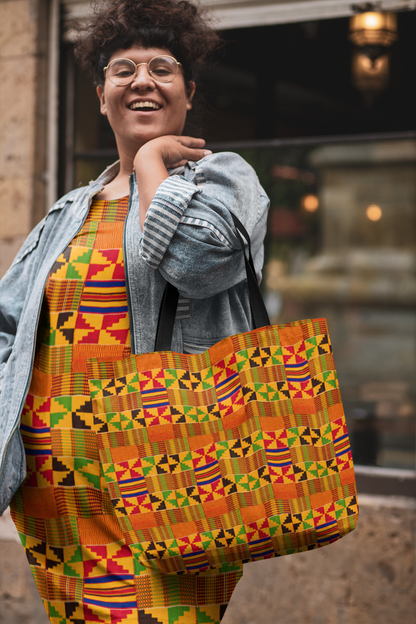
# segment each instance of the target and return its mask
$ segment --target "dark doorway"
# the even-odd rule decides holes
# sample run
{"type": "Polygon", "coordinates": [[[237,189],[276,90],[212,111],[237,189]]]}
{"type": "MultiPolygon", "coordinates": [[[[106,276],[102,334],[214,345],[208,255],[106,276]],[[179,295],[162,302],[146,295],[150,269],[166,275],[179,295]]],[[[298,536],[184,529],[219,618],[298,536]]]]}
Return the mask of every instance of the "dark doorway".
{"type": "Polygon", "coordinates": [[[353,46],[348,39],[349,18],[230,30],[223,33],[225,44],[222,56],[216,65],[202,74],[200,84],[208,104],[209,114],[204,136],[208,141],[217,141],[336,135],[414,130],[416,126],[416,12],[398,13],[398,40],[391,48],[389,86],[369,104],[351,83],[351,65],[353,46]]]}

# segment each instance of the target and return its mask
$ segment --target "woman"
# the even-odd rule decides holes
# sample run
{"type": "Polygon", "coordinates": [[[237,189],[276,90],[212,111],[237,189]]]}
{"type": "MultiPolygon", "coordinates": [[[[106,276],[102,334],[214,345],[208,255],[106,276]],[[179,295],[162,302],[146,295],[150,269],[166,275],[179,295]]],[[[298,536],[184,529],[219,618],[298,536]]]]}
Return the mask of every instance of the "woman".
{"type": "Polygon", "coordinates": [[[76,54],[95,75],[102,114],[107,116],[116,138],[120,160],[87,187],[72,191],[54,205],[46,217],[30,234],[0,285],[0,331],[2,390],[1,410],[2,450],[1,502],[3,510],[18,487],[12,502],[12,513],[50,620],[53,624],[94,622],[188,624],[220,621],[243,568],[239,565],[224,565],[199,575],[165,575],[151,572],[134,560],[114,513],[98,458],[96,431],[86,375],[87,358],[95,357],[113,359],[153,350],[160,302],[167,279],[179,289],[180,297],[171,350],[197,354],[226,336],[252,328],[242,251],[229,212],[235,212],[250,234],[256,270],[261,270],[268,201],[252,169],[236,154],[214,154],[204,149],[204,140],[182,135],[187,113],[192,109],[195,86],[193,70],[218,41],[193,4],[171,0],[116,0],[97,13],[78,41],[76,54]]]}

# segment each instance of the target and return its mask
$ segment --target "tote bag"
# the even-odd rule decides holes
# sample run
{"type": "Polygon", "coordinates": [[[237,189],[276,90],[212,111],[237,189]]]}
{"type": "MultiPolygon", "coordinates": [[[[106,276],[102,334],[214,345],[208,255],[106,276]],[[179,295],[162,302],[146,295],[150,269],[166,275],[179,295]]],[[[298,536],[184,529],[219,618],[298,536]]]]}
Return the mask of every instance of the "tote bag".
{"type": "Polygon", "coordinates": [[[232,216],[244,250],[243,235],[247,242],[249,257],[244,253],[254,330],[224,339],[199,355],[178,354],[170,350],[178,293],[174,287],[167,283],[162,303],[154,352],[131,356],[119,361],[88,360],[88,374],[101,462],[111,500],[127,543],[140,564],[162,573],[198,573],[228,562],[250,562],[319,548],[336,541],[355,528],[358,512],[353,462],[326,319],[308,319],[280,325],[271,325],[257,284],[247,232],[237,218],[232,216]]]}

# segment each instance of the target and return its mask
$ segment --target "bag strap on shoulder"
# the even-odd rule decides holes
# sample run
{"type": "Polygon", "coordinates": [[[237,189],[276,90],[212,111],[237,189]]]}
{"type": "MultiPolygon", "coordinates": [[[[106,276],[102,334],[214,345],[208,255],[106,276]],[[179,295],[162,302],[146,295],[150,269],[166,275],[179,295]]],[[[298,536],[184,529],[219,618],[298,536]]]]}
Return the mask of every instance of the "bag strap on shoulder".
{"type": "MultiPolygon", "coordinates": [[[[255,271],[251,250],[251,243],[250,238],[245,228],[237,217],[232,213],[230,213],[236,228],[236,232],[242,247],[244,257],[247,279],[249,297],[254,329],[270,325],[270,321],[259,287],[255,271]],[[244,238],[246,242],[248,250],[248,258],[246,254],[244,238]]],[[[162,298],[156,332],[155,351],[167,351],[171,350],[171,346],[175,319],[179,293],[175,286],[167,282],[162,298]]]]}

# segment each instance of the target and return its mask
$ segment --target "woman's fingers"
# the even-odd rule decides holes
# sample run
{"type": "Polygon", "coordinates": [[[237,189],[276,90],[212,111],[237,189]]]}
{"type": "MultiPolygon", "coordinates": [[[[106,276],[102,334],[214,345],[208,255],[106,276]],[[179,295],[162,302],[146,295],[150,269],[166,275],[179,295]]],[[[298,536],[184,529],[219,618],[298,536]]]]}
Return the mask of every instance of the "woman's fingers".
{"type": "Polygon", "coordinates": [[[200,138],[185,136],[166,135],[153,139],[140,148],[135,160],[135,166],[139,165],[136,160],[139,153],[147,156],[147,160],[151,157],[161,158],[165,166],[173,167],[178,163],[184,163],[190,160],[197,161],[212,153],[210,150],[204,149],[205,144],[205,140],[200,138]]]}
{"type": "Polygon", "coordinates": [[[205,144],[205,140],[204,139],[187,136],[178,136],[174,138],[180,143],[188,147],[202,148],[205,144]]]}
{"type": "Polygon", "coordinates": [[[166,145],[167,148],[165,154],[165,164],[173,166],[180,162],[182,165],[189,160],[197,161],[212,153],[210,150],[203,149],[205,144],[204,140],[199,138],[184,136],[174,136],[169,137],[172,142],[168,141],[169,145],[166,145]]]}
{"type": "Polygon", "coordinates": [[[183,155],[183,157],[189,159],[189,158],[193,158],[197,155],[201,158],[202,158],[207,155],[213,153],[209,150],[192,147],[184,147],[180,150],[183,155]]]}
{"type": "Polygon", "coordinates": [[[199,154],[199,158],[202,158],[207,155],[213,153],[209,150],[203,149],[205,145],[205,140],[203,139],[185,136],[185,137],[179,136],[181,137],[177,137],[177,141],[186,148],[191,149],[194,154],[197,153],[199,154]]]}
{"type": "Polygon", "coordinates": [[[184,147],[184,152],[186,152],[186,157],[189,159],[200,159],[207,155],[213,153],[209,150],[203,149],[205,145],[205,140],[203,139],[185,136],[186,137],[178,137],[179,141],[184,147]]]}

